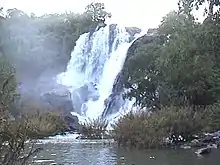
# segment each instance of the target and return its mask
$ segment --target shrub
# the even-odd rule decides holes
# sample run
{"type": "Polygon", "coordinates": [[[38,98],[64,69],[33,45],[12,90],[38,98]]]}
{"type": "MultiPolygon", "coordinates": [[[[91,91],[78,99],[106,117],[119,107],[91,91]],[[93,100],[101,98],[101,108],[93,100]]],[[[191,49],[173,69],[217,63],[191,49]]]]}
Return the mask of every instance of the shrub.
{"type": "MultiPolygon", "coordinates": [[[[40,113],[38,110],[37,112],[29,113],[24,117],[27,119],[27,120],[30,130],[28,130],[28,136],[32,138],[42,138],[60,133],[64,132],[66,128],[65,122],[63,118],[59,113],[52,112],[40,113]]],[[[21,120],[23,120],[22,118],[21,120]]]]}
{"type": "Polygon", "coordinates": [[[9,63],[5,55],[0,52],[0,165],[24,165],[29,163],[31,157],[37,153],[40,149],[34,149],[34,142],[30,142],[31,147],[28,147],[25,142],[29,140],[28,135],[28,130],[30,130],[26,120],[22,120],[24,121],[17,124],[15,119],[12,115],[13,113],[14,103],[17,97],[16,89],[17,85],[15,78],[15,71],[13,67],[9,63]]]}
{"type": "Polygon", "coordinates": [[[203,113],[203,117],[201,121],[203,121],[204,125],[203,131],[206,132],[214,132],[219,130],[220,128],[220,105],[218,104],[213,105],[207,106],[203,113]]]}
{"type": "Polygon", "coordinates": [[[29,129],[30,130],[27,120],[22,120],[24,121],[18,123],[10,117],[10,115],[6,110],[0,109],[0,138],[0,164],[3,165],[23,165],[30,164],[31,160],[31,158],[41,150],[41,148],[36,148],[35,145],[35,141],[30,141],[29,143],[25,143],[29,140],[28,133],[29,129]]]}
{"type": "MultiPolygon", "coordinates": [[[[216,110],[215,108],[212,109],[208,108],[204,110],[193,111],[193,109],[189,107],[176,107],[173,106],[169,107],[165,107],[160,110],[155,112],[150,115],[147,113],[142,111],[134,113],[135,112],[131,112],[121,117],[115,125],[113,125],[113,130],[112,134],[113,138],[117,141],[119,145],[125,146],[145,148],[165,147],[168,144],[166,140],[168,138],[172,143],[176,144],[181,141],[185,141],[190,140],[193,134],[199,133],[209,127],[209,131],[211,123],[210,119],[216,115],[211,115],[210,110],[212,112],[216,110]]],[[[220,120],[215,122],[220,124],[220,120]]]]}
{"type": "Polygon", "coordinates": [[[108,124],[107,120],[104,120],[100,118],[96,118],[98,119],[92,119],[94,120],[89,119],[89,121],[87,121],[80,125],[80,133],[82,134],[83,138],[90,139],[102,139],[104,135],[105,136],[107,131],[106,129],[108,125],[108,124]]]}

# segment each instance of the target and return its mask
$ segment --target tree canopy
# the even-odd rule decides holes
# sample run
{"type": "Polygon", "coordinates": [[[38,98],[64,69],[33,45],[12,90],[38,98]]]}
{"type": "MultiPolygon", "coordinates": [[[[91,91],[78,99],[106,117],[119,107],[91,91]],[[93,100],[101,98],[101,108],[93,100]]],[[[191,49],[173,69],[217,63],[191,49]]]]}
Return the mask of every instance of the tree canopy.
{"type": "Polygon", "coordinates": [[[34,14],[29,15],[22,11],[15,8],[7,10],[5,15],[1,22],[0,33],[1,47],[7,57],[15,67],[17,72],[16,76],[21,83],[24,79],[28,79],[33,85],[42,74],[48,70],[52,70],[54,72],[47,76],[54,76],[59,73],[64,71],[71,56],[71,52],[76,43],[76,41],[80,35],[86,32],[93,31],[99,23],[100,19],[104,19],[109,13],[105,11],[104,3],[90,3],[82,14],[76,14],[72,12],[68,12],[60,14],[46,14],[37,18],[34,14]]]}
{"type": "MultiPolygon", "coordinates": [[[[219,46],[220,32],[219,9],[214,12],[213,9],[214,2],[220,2],[218,1],[209,1],[208,5],[209,10],[205,20],[203,23],[197,22],[192,12],[197,7],[205,3],[205,1],[187,0],[181,0],[179,3],[179,10],[171,12],[164,17],[153,40],[149,42],[140,44],[135,50],[133,54],[129,56],[125,63],[125,68],[123,72],[124,87],[131,89],[125,94],[129,98],[136,97],[136,102],[137,104],[151,108],[161,108],[161,106],[170,105],[189,105],[194,107],[201,106],[205,106],[219,102],[220,90],[220,68],[219,64],[220,44],[219,46]],[[161,42],[156,42],[159,38],[161,42]]],[[[151,36],[145,36],[146,39],[151,36]]]]}

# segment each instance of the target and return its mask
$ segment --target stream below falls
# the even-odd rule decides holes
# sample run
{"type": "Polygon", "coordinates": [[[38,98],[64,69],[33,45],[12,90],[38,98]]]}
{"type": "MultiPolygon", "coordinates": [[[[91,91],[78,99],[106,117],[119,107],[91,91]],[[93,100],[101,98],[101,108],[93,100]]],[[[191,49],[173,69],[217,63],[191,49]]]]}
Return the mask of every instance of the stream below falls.
{"type": "Polygon", "coordinates": [[[148,150],[141,151],[139,150],[134,150],[122,149],[112,145],[100,143],[100,141],[76,140],[70,140],[67,139],[63,140],[46,140],[36,145],[45,149],[38,154],[38,155],[34,157],[34,164],[39,165],[220,165],[220,149],[213,149],[211,154],[203,156],[197,156],[194,149],[176,149],[148,150]]]}

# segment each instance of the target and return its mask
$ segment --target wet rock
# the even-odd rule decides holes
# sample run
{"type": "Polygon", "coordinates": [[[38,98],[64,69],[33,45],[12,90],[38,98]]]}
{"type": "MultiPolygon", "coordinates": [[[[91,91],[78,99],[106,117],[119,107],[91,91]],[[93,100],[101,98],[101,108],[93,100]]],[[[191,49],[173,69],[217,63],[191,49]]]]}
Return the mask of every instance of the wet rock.
{"type": "Polygon", "coordinates": [[[207,136],[206,136],[200,140],[204,143],[214,143],[215,141],[214,137],[209,135],[207,136]]]}
{"type": "Polygon", "coordinates": [[[136,27],[126,27],[126,31],[128,32],[130,36],[129,40],[130,42],[135,39],[135,35],[140,33],[141,31],[141,29],[136,27]]]}
{"type": "Polygon", "coordinates": [[[212,150],[211,149],[210,147],[206,147],[204,148],[199,149],[195,152],[198,156],[203,155],[210,154],[212,150]]]}
{"type": "MultiPolygon", "coordinates": [[[[73,108],[74,108],[74,112],[78,113],[78,114],[82,115],[83,111],[82,113],[82,108],[83,104],[89,100],[95,101],[98,100],[99,96],[99,94],[95,85],[95,84],[90,83],[88,84],[87,84],[79,88],[74,90],[71,95],[72,102],[74,103],[73,108]]],[[[86,109],[85,110],[86,112],[86,109]]]]}
{"type": "Polygon", "coordinates": [[[64,112],[64,113],[71,112],[73,111],[73,107],[71,98],[71,94],[69,90],[68,89],[61,86],[59,87],[61,88],[56,88],[50,91],[46,92],[41,95],[41,101],[42,101],[48,104],[52,110],[64,112]]]}
{"type": "Polygon", "coordinates": [[[207,146],[207,144],[198,140],[199,139],[195,139],[193,140],[188,144],[192,147],[197,147],[195,148],[199,147],[203,147],[207,146]]]}
{"type": "Polygon", "coordinates": [[[220,139],[216,139],[215,143],[217,146],[217,148],[220,148],[220,139]]]}
{"type": "Polygon", "coordinates": [[[101,28],[106,26],[107,24],[103,22],[100,22],[97,26],[95,30],[96,31],[97,31],[101,28]]]}
{"type": "Polygon", "coordinates": [[[105,108],[102,114],[102,118],[106,118],[108,116],[117,112],[119,112],[117,111],[121,108],[125,101],[123,100],[122,95],[121,93],[112,93],[105,101],[105,108]]]}
{"type": "Polygon", "coordinates": [[[65,131],[74,131],[78,130],[79,126],[79,120],[77,116],[74,116],[69,113],[70,114],[66,114],[64,117],[65,122],[67,126],[67,130],[65,131]]]}
{"type": "Polygon", "coordinates": [[[97,26],[92,26],[94,25],[91,26],[89,32],[90,32],[89,37],[90,38],[93,34],[93,33],[97,31],[101,28],[106,26],[108,24],[103,23],[105,22],[100,22],[100,24],[99,22],[97,26]]]}
{"type": "Polygon", "coordinates": [[[180,148],[185,149],[191,149],[191,146],[187,145],[183,145],[181,146],[180,147],[180,148]]]}
{"type": "Polygon", "coordinates": [[[208,136],[210,137],[210,136],[214,138],[215,139],[220,139],[220,130],[218,131],[217,131],[213,133],[206,133],[203,135],[208,136]]]}
{"type": "Polygon", "coordinates": [[[211,144],[207,146],[209,146],[209,148],[213,148],[217,149],[219,147],[215,144],[211,144]]]}
{"type": "Polygon", "coordinates": [[[78,129],[78,117],[76,116],[71,115],[70,111],[71,112],[75,111],[72,103],[71,94],[69,90],[61,85],[49,91],[42,94],[41,97],[41,101],[45,103],[51,111],[59,112],[63,117],[65,121],[67,126],[67,130],[64,131],[74,131],[78,129]]]}

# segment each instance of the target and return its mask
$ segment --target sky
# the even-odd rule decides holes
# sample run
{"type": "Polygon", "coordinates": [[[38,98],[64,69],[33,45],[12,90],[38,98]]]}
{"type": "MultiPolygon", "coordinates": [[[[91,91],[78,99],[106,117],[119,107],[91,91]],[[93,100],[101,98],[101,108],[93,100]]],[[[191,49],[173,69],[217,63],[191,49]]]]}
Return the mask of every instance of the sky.
{"type": "MultiPolygon", "coordinates": [[[[146,29],[149,28],[153,28],[157,27],[162,19],[162,17],[172,10],[177,9],[177,0],[102,0],[105,4],[107,10],[112,13],[112,22],[120,24],[126,26],[135,26],[146,29]]],[[[80,13],[84,11],[85,7],[88,3],[93,0],[0,0],[0,6],[2,6],[6,9],[12,8],[16,8],[28,13],[34,13],[39,16],[47,13],[54,13],[58,12],[59,13],[67,11],[71,11],[80,13]]]]}

